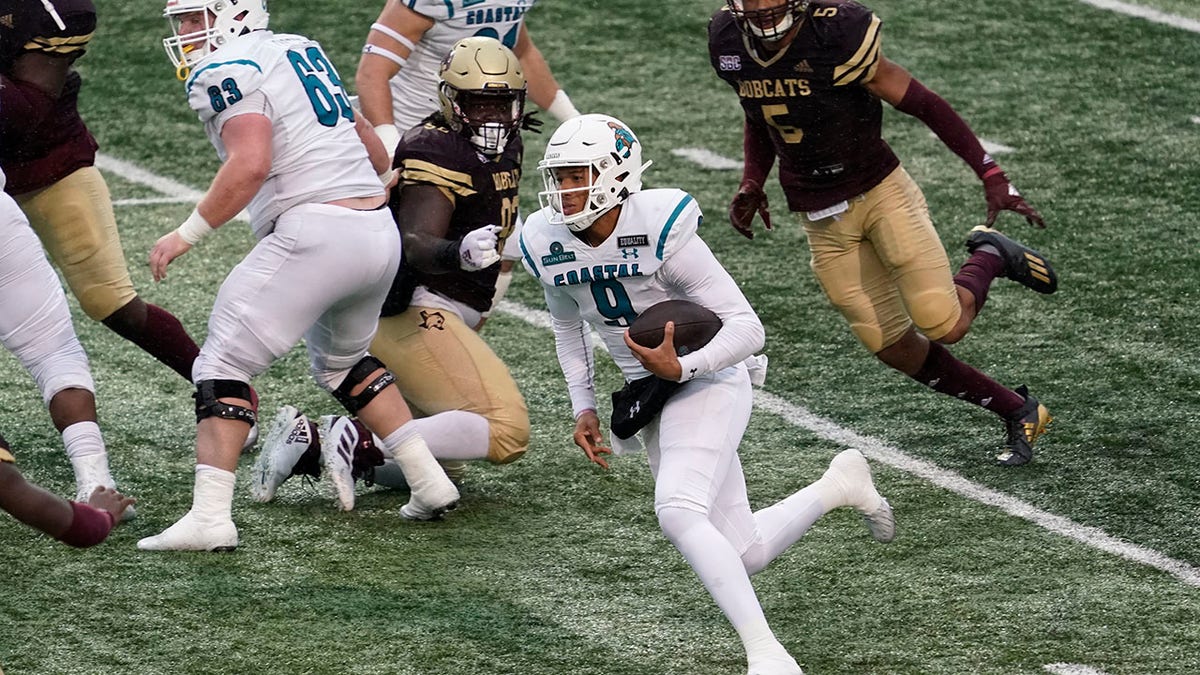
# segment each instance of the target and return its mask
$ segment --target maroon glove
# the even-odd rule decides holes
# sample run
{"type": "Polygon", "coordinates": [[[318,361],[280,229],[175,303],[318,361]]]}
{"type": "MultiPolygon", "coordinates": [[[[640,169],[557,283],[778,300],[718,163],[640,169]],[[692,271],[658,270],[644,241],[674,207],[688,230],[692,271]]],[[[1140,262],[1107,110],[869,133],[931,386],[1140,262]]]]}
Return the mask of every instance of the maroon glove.
{"type": "Polygon", "coordinates": [[[748,239],[754,239],[752,226],[755,213],[761,215],[766,230],[772,230],[772,225],[770,219],[767,197],[760,184],[752,181],[745,181],[739,187],[738,191],[732,201],[729,211],[729,216],[732,227],[748,239]]]}
{"type": "Polygon", "coordinates": [[[1013,211],[1025,217],[1029,224],[1040,229],[1045,229],[1045,224],[1041,215],[1023,199],[1017,189],[1011,184],[1003,171],[998,167],[994,167],[984,174],[983,181],[987,205],[987,218],[985,224],[989,227],[993,225],[1000,211],[1005,210],[1013,211]]]}

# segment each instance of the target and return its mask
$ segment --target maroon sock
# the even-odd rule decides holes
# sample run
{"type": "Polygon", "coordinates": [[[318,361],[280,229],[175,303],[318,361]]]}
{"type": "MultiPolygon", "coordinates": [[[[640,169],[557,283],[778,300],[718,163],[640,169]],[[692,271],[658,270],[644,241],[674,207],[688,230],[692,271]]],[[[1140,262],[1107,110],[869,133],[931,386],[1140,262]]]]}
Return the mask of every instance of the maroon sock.
{"type": "Polygon", "coordinates": [[[975,250],[953,278],[955,284],[964,288],[974,296],[976,315],[980,312],[985,304],[992,281],[1004,273],[1005,265],[1003,259],[992,253],[975,250]]]}
{"type": "Polygon", "coordinates": [[[1010,415],[1022,406],[1024,401],[1021,396],[997,383],[985,374],[951,355],[949,351],[936,342],[931,342],[928,355],[920,370],[911,377],[938,392],[964,400],[994,412],[1003,417],[1010,415]]]}
{"type": "Polygon", "coordinates": [[[199,353],[199,348],[187,333],[178,319],[168,312],[152,304],[146,303],[146,321],[141,331],[117,332],[189,381],[192,379],[192,365],[199,353]]]}

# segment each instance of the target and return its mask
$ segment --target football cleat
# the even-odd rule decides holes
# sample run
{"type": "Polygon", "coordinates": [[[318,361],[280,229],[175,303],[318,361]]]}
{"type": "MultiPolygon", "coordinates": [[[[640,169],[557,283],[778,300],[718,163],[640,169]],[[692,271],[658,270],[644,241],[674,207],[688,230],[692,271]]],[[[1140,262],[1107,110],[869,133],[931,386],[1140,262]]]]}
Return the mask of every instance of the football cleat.
{"type": "MultiPolygon", "coordinates": [[[[88,505],[92,494],[98,487],[102,486],[116,490],[116,485],[111,475],[106,452],[94,455],[74,458],[71,461],[76,479],[76,493],[74,502],[88,505]]],[[[130,520],[136,517],[136,512],[133,506],[128,506],[121,516],[121,522],[130,520]]]]}
{"type": "Polygon", "coordinates": [[[856,449],[848,449],[835,456],[823,476],[839,486],[844,496],[845,504],[853,507],[862,517],[871,535],[878,543],[889,543],[895,538],[895,524],[893,512],[887,500],[879,495],[874,485],[869,465],[861,452],[856,449]]]}
{"type": "Polygon", "coordinates": [[[321,440],[321,455],[325,471],[332,482],[340,510],[352,511],[355,503],[354,454],[360,438],[360,432],[352,419],[344,416],[336,415],[325,415],[320,418],[318,433],[321,440]]]}
{"type": "Polygon", "coordinates": [[[1026,400],[1022,407],[1005,420],[1007,438],[1005,449],[996,456],[996,461],[1002,466],[1022,466],[1033,459],[1033,445],[1037,438],[1044,433],[1052,419],[1047,408],[1029,393],[1027,387],[1023,385],[1014,390],[1026,400]]]}
{"type": "Polygon", "coordinates": [[[302,474],[316,478],[320,476],[320,443],[315,424],[293,406],[285,405],[279,409],[268,432],[252,472],[251,495],[256,502],[268,502],[273,499],[279,486],[293,475],[302,474]]]}
{"type": "Polygon", "coordinates": [[[138,550],[155,551],[232,551],[238,547],[238,530],[231,520],[204,523],[190,511],[177,522],[158,535],[141,539],[137,544],[138,550]]]}
{"type": "Polygon", "coordinates": [[[1057,276],[1051,264],[1039,253],[1011,239],[994,229],[983,225],[973,227],[966,241],[967,251],[973,252],[982,245],[990,245],[996,249],[1005,264],[1005,276],[1037,292],[1044,294],[1053,294],[1057,288],[1057,276]]]}

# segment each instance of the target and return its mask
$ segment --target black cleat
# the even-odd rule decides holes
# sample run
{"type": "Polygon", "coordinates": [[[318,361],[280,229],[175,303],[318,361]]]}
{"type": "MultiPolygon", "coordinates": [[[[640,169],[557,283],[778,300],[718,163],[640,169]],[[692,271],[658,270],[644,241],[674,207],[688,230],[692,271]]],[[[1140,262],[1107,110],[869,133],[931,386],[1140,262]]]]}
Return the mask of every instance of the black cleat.
{"type": "Polygon", "coordinates": [[[981,224],[972,229],[966,242],[967,251],[971,252],[983,245],[991,245],[997,249],[1005,263],[1005,276],[1037,292],[1044,294],[1053,294],[1057,288],[1057,279],[1055,271],[1048,261],[1039,253],[1007,237],[998,231],[981,224]]]}
{"type": "Polygon", "coordinates": [[[1044,433],[1052,419],[1046,407],[1028,393],[1027,387],[1023,385],[1014,390],[1025,399],[1025,403],[1005,421],[1007,436],[1005,450],[995,456],[997,463],[1004,466],[1022,466],[1033,459],[1033,445],[1037,438],[1044,433]]]}

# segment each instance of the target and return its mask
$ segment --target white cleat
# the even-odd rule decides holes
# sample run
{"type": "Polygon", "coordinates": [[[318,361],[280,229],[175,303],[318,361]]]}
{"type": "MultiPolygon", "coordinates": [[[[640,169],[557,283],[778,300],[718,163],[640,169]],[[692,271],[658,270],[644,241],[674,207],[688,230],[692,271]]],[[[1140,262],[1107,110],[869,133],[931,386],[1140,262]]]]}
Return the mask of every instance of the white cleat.
{"type": "Polygon", "coordinates": [[[823,477],[829,479],[839,486],[845,498],[845,505],[852,506],[860,513],[873,538],[880,543],[889,543],[895,538],[895,525],[893,512],[887,500],[879,495],[874,485],[869,465],[861,452],[856,449],[848,449],[835,456],[823,477]]]}
{"type": "Polygon", "coordinates": [[[321,453],[325,470],[333,484],[340,511],[352,511],[355,504],[355,484],[353,476],[353,463],[354,453],[360,439],[358,429],[349,417],[337,415],[321,416],[318,427],[321,440],[321,453]]]}
{"type": "Polygon", "coordinates": [[[232,551],[238,547],[238,531],[232,520],[227,520],[209,523],[203,523],[190,511],[177,522],[158,535],[142,539],[137,543],[138,550],[155,551],[232,551]]]}
{"type": "Polygon", "coordinates": [[[803,671],[797,663],[791,656],[785,652],[781,654],[763,659],[756,659],[749,664],[748,675],[803,675],[803,671]]]}
{"type": "MultiPolygon", "coordinates": [[[[76,478],[76,493],[74,501],[83,504],[88,504],[91,496],[97,487],[103,486],[115,490],[116,486],[108,464],[108,457],[106,453],[72,459],[72,464],[76,478]]],[[[133,506],[128,506],[119,519],[123,522],[136,518],[136,512],[133,506]]]]}
{"type": "Polygon", "coordinates": [[[251,491],[252,499],[259,502],[269,502],[273,499],[279,486],[291,476],[298,461],[318,439],[313,432],[313,426],[306,416],[290,405],[284,405],[278,411],[265,439],[262,449],[252,470],[251,491]]]}

